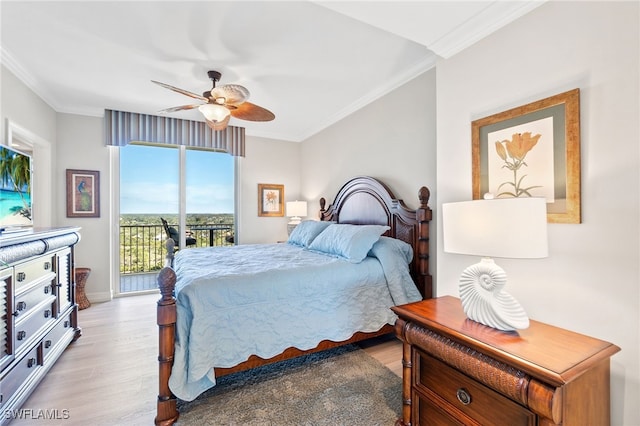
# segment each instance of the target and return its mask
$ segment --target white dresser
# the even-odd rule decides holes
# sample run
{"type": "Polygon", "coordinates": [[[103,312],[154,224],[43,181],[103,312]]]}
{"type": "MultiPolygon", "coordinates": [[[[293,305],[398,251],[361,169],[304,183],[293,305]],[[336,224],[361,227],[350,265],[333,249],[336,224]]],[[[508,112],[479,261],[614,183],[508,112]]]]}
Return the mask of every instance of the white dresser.
{"type": "Polygon", "coordinates": [[[80,240],[79,227],[62,228],[35,228],[30,230],[0,235],[0,413],[0,424],[11,422],[12,416],[7,414],[18,410],[69,344],[81,336],[81,330],[78,326],[74,276],[74,246],[80,240]]]}

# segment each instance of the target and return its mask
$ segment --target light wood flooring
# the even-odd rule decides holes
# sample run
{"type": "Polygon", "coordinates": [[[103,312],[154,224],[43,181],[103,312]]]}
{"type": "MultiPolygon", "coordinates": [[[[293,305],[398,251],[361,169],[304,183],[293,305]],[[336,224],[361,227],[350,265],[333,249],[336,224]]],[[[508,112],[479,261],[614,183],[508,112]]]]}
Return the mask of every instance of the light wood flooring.
{"type": "MultiPolygon", "coordinates": [[[[61,418],[64,410],[68,410],[68,419],[50,420],[34,419],[13,421],[10,426],[25,425],[64,425],[123,426],[150,425],[154,423],[158,385],[156,302],[160,296],[156,294],[122,297],[105,303],[93,304],[90,308],[79,311],[79,323],[82,329],[82,337],[69,346],[22,408],[35,410],[57,410],[61,418]]],[[[401,377],[402,344],[391,336],[360,344],[365,350],[401,377]]]]}

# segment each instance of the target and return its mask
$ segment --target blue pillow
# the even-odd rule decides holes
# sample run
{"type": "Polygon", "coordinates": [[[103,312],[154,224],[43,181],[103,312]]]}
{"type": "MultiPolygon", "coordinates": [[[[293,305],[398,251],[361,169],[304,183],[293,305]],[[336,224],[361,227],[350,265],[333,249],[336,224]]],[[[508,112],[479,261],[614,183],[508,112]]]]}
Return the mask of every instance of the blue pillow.
{"type": "Polygon", "coordinates": [[[305,248],[324,230],[330,225],[335,222],[320,221],[310,220],[303,221],[293,229],[287,241],[290,244],[305,248]]]}
{"type": "Polygon", "coordinates": [[[389,256],[396,254],[405,260],[406,265],[411,262],[413,258],[413,249],[411,245],[398,239],[382,236],[372,247],[368,254],[369,257],[375,257],[379,259],[384,256],[389,256]]]}
{"type": "Polygon", "coordinates": [[[391,228],[387,226],[379,225],[361,225],[339,224],[332,224],[313,240],[308,249],[311,251],[317,252],[344,259],[352,263],[359,263],[365,258],[372,247],[379,239],[381,235],[391,228]]]}

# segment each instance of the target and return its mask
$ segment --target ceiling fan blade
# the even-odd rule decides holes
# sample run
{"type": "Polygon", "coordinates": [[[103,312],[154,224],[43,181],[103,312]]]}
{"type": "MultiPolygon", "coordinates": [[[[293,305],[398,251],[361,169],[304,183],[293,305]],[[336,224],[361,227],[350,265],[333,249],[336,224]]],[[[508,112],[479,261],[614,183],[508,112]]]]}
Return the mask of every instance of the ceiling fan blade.
{"type": "Polygon", "coordinates": [[[230,115],[228,115],[221,121],[216,122],[209,120],[205,117],[205,121],[208,126],[212,129],[216,131],[223,130],[227,127],[228,124],[230,119],[230,115]]]}
{"type": "Polygon", "coordinates": [[[253,104],[249,102],[244,102],[236,107],[235,109],[230,109],[231,115],[235,118],[251,121],[271,121],[275,119],[275,115],[270,111],[257,105],[253,104]]]}
{"type": "Polygon", "coordinates": [[[250,95],[250,91],[243,86],[234,84],[228,84],[222,86],[216,87],[211,90],[211,96],[215,103],[217,99],[224,98],[223,104],[235,106],[247,101],[250,95]]]}
{"type": "Polygon", "coordinates": [[[185,105],[167,108],[159,111],[161,113],[167,113],[197,108],[202,105],[200,104],[192,104],[190,105],[185,105]]]}
{"type": "Polygon", "coordinates": [[[208,98],[202,96],[170,85],[156,81],[152,80],[150,80],[154,83],[168,89],[182,94],[190,97],[208,102],[208,98]]]}

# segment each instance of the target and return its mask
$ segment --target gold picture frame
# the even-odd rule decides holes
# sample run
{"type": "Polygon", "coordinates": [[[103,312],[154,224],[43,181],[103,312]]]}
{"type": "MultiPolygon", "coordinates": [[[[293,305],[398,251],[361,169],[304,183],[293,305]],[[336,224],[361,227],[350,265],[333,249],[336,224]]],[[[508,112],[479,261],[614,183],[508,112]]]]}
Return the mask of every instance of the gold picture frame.
{"type": "Polygon", "coordinates": [[[547,198],[547,222],[552,223],[581,223],[580,178],[580,105],[579,88],[569,91],[483,118],[472,122],[472,199],[481,199],[485,193],[490,192],[496,197],[533,196],[543,196],[547,198]]]}
{"type": "Polygon", "coordinates": [[[84,170],[66,169],[66,197],[67,217],[100,217],[100,194],[99,171],[84,170]]]}
{"type": "Polygon", "coordinates": [[[284,185],[274,184],[258,184],[258,216],[265,217],[280,217],[284,216],[284,185]]]}

